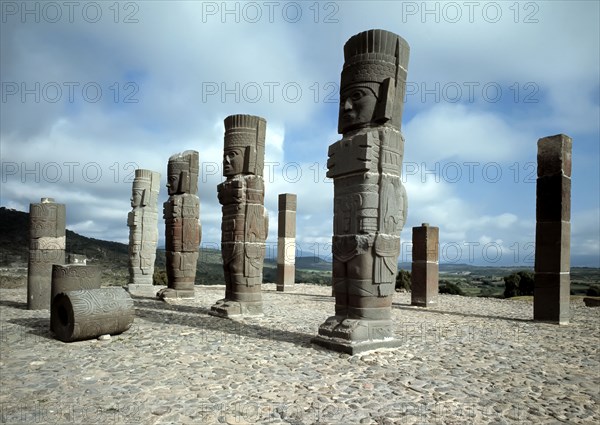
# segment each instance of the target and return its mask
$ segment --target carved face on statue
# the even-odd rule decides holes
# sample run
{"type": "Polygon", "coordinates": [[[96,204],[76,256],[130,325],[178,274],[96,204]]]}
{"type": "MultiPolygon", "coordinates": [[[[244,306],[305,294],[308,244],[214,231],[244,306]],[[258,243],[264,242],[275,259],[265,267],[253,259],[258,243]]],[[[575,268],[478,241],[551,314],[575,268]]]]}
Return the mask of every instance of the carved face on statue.
{"type": "Polygon", "coordinates": [[[134,207],[138,207],[142,205],[143,195],[143,189],[133,189],[132,193],[132,197],[130,198],[131,202],[131,207],[136,208],[134,207]]]}
{"type": "Polygon", "coordinates": [[[180,170],[176,169],[174,170],[169,170],[167,185],[166,185],[168,189],[168,194],[171,195],[178,193],[180,182],[181,175],[180,170]]]}
{"type": "Polygon", "coordinates": [[[227,177],[237,175],[243,172],[244,163],[244,159],[243,150],[239,148],[229,148],[225,149],[223,159],[223,175],[227,177]]]}
{"type": "Polygon", "coordinates": [[[357,85],[343,90],[340,96],[340,102],[339,119],[340,127],[344,132],[366,126],[373,120],[374,114],[378,99],[376,93],[369,87],[357,85]]]}

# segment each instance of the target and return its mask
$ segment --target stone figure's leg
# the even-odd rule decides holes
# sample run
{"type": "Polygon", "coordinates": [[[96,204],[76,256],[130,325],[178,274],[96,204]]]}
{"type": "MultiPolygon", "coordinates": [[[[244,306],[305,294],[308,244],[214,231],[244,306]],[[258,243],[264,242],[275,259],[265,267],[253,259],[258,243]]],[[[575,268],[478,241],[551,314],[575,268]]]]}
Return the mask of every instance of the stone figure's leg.
{"type": "Polygon", "coordinates": [[[335,329],[334,336],[356,342],[383,338],[391,335],[391,296],[380,296],[380,290],[379,285],[374,285],[372,275],[374,256],[373,250],[371,247],[368,252],[358,255],[349,261],[347,266],[348,274],[347,284],[348,290],[348,311],[347,318],[335,329]]]}
{"type": "Polygon", "coordinates": [[[332,266],[332,282],[335,299],[335,315],[341,317],[346,317],[348,313],[348,295],[346,277],[346,263],[334,258],[332,266]]]}
{"type": "Polygon", "coordinates": [[[353,319],[380,320],[388,320],[391,316],[391,310],[392,296],[381,296],[380,291],[380,285],[373,284],[372,271],[373,269],[374,255],[373,251],[358,255],[349,261],[348,270],[348,285],[350,293],[348,299],[348,318],[353,319]]]}
{"type": "Polygon", "coordinates": [[[223,264],[224,275],[225,285],[226,286],[225,293],[225,300],[232,299],[232,279],[230,269],[230,263],[226,263],[228,264],[223,264]]]}
{"type": "Polygon", "coordinates": [[[332,337],[335,329],[347,318],[348,310],[348,295],[346,277],[346,263],[334,257],[332,267],[332,280],[333,294],[335,298],[335,315],[328,318],[326,320],[319,328],[319,335],[327,337],[332,337]]]}
{"type": "Polygon", "coordinates": [[[166,251],[167,262],[172,266],[167,267],[167,273],[169,280],[169,287],[162,290],[157,293],[158,298],[194,298],[194,292],[195,268],[198,258],[199,252],[174,252],[166,251]]]}
{"type": "Polygon", "coordinates": [[[245,286],[246,283],[243,272],[243,243],[236,243],[232,257],[229,263],[230,287],[230,296],[226,297],[229,300],[235,301],[239,301],[236,295],[239,291],[239,286],[245,286]]]}
{"type": "Polygon", "coordinates": [[[215,303],[211,308],[211,314],[222,317],[227,317],[243,315],[257,315],[262,314],[262,306],[260,289],[260,285],[256,286],[248,286],[248,279],[244,274],[244,247],[242,243],[236,243],[233,248],[233,252],[227,257],[231,260],[224,267],[226,279],[226,298],[215,303]]]}

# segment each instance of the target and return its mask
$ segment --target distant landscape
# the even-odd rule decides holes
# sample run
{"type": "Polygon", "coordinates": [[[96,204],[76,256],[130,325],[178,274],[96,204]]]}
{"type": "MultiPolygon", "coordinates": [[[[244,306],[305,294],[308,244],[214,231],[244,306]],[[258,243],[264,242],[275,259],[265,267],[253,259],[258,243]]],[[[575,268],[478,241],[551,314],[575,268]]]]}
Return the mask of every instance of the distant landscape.
{"type": "MultiPolygon", "coordinates": [[[[26,284],[28,253],[28,213],[0,207],[0,286],[5,287],[14,287],[26,284]]],[[[128,280],[128,246],[124,244],[85,237],[67,229],[66,234],[66,253],[83,254],[88,258],[88,263],[103,266],[103,285],[126,285],[128,280]]],[[[533,268],[476,266],[465,264],[440,264],[440,283],[449,282],[458,285],[466,296],[502,297],[504,290],[504,277],[521,270],[533,271],[533,268]]],[[[331,285],[331,263],[319,257],[296,257],[296,282],[309,283],[321,285],[331,285]]],[[[195,283],[204,285],[224,284],[220,250],[201,248],[195,283]]],[[[600,286],[600,269],[585,267],[571,267],[571,294],[576,295],[585,295],[588,288],[600,286]]],[[[275,259],[265,259],[263,271],[263,282],[275,282],[277,266],[275,259]]],[[[155,280],[162,281],[166,278],[164,250],[158,249],[155,267],[155,280]]],[[[399,263],[399,269],[411,271],[411,263],[399,263]]]]}

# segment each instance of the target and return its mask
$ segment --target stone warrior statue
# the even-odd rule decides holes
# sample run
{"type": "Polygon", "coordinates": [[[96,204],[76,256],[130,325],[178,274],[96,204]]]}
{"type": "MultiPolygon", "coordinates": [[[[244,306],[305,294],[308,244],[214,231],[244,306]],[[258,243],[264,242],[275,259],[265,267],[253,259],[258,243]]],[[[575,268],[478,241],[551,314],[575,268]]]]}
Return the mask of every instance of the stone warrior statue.
{"type": "Polygon", "coordinates": [[[397,260],[400,250],[400,233],[406,220],[407,200],[400,178],[404,147],[404,140],[400,132],[409,50],[407,42],[395,34],[382,30],[369,30],[351,37],[344,46],[345,61],[341,76],[338,131],[344,137],[329,147],[327,176],[334,179],[334,232],[332,240],[333,261],[332,272],[335,301],[335,315],[327,319],[319,328],[319,334],[313,341],[328,348],[353,354],[357,352],[398,345],[392,337],[391,307],[397,269],[397,260]]]}
{"type": "Polygon", "coordinates": [[[262,271],[266,247],[265,242],[268,230],[268,216],[264,206],[264,188],[263,175],[265,144],[266,121],[260,117],[248,115],[232,115],[225,119],[223,174],[227,179],[217,187],[219,201],[222,205],[222,237],[221,246],[226,287],[225,298],[216,302],[211,309],[211,314],[223,317],[242,315],[249,316],[262,314],[262,297],[261,293],[262,271]]]}
{"type": "Polygon", "coordinates": [[[130,229],[129,240],[129,273],[130,277],[128,287],[129,291],[146,288],[152,288],[153,282],[154,265],[156,256],[156,249],[158,238],[158,198],[160,183],[160,174],[149,170],[136,169],[132,189],[131,205],[133,209],[128,215],[128,225],[130,229]]]}
{"type": "Polygon", "coordinates": [[[168,163],[168,180],[167,185],[169,197],[162,207],[165,221],[165,229],[166,265],[168,281],[168,287],[160,291],[157,295],[161,298],[193,298],[198,256],[198,248],[201,237],[201,229],[199,221],[199,199],[196,194],[198,189],[199,155],[197,151],[190,150],[171,156],[168,163]]]}

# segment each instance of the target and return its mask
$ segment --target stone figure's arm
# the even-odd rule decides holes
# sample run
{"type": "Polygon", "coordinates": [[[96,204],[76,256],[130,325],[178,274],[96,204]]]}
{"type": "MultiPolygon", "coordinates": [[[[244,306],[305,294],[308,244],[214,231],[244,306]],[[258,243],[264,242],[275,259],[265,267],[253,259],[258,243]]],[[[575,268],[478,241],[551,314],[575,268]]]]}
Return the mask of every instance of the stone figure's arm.
{"type": "Polygon", "coordinates": [[[406,222],[407,218],[408,206],[408,200],[406,191],[404,185],[403,186],[401,182],[401,190],[403,206],[402,219],[402,221],[400,227],[401,231],[403,227],[406,222]]]}
{"type": "Polygon", "coordinates": [[[223,205],[224,199],[224,183],[221,183],[217,185],[217,196],[220,204],[223,205]]]}
{"type": "Polygon", "coordinates": [[[263,241],[267,241],[266,240],[268,236],[269,222],[269,217],[268,212],[265,207],[264,210],[264,237],[263,241]]]}

